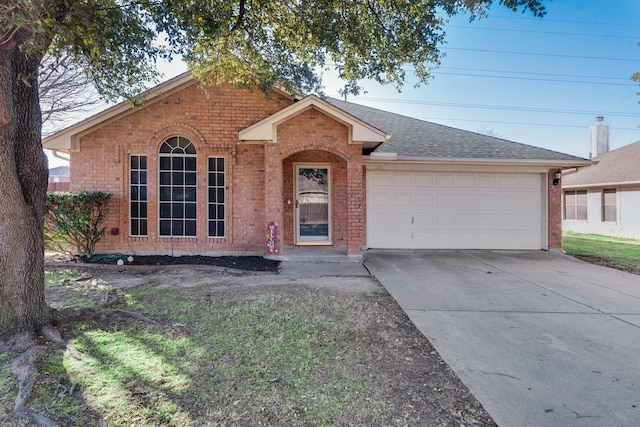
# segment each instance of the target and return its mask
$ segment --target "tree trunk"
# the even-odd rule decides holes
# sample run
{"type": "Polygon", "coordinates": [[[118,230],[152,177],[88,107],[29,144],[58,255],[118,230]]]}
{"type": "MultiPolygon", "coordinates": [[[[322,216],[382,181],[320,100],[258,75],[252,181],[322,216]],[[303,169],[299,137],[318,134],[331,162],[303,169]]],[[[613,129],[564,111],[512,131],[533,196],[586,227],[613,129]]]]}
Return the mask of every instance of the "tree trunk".
{"type": "Polygon", "coordinates": [[[47,160],[41,145],[41,116],[39,103],[37,79],[38,66],[41,59],[37,54],[25,54],[16,46],[0,48],[0,339],[23,333],[35,334],[49,322],[49,310],[45,300],[44,285],[44,254],[43,221],[46,204],[46,193],[48,177],[47,160]]]}

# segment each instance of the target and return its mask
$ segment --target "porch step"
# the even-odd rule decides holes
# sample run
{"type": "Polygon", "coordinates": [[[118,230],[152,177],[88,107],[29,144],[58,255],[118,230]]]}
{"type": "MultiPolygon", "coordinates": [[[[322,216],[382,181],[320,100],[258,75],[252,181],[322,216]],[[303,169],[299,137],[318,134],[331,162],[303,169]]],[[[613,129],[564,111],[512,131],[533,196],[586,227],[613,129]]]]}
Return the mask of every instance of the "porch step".
{"type": "Polygon", "coordinates": [[[363,263],[363,255],[347,255],[347,251],[346,248],[325,247],[284,247],[282,255],[270,256],[267,258],[282,261],[311,262],[320,263],[363,263]]]}

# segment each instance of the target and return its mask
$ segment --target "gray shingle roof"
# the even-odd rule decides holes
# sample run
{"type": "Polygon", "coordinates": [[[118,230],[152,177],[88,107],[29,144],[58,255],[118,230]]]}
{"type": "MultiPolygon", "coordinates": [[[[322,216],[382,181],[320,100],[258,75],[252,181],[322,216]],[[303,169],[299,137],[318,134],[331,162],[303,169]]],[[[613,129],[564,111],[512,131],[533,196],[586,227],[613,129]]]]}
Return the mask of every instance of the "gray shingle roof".
{"type": "Polygon", "coordinates": [[[590,167],[581,169],[574,173],[563,175],[563,186],[586,186],[596,184],[635,182],[640,182],[640,141],[636,142],[601,155],[592,159],[598,163],[590,167]]]}
{"type": "Polygon", "coordinates": [[[540,160],[578,162],[585,162],[582,158],[541,148],[441,125],[369,107],[332,98],[325,98],[326,101],[349,114],[391,135],[391,139],[374,151],[380,153],[395,153],[400,157],[445,158],[470,159],[524,160],[540,160]]]}

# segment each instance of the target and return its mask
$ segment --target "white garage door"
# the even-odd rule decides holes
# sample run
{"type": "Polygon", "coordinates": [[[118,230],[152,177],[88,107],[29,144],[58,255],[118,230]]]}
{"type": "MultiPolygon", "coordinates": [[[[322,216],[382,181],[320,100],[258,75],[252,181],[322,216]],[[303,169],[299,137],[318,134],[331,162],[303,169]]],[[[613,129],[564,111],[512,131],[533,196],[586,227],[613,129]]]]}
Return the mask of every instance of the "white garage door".
{"type": "Polygon", "coordinates": [[[477,249],[542,249],[542,174],[416,172],[380,171],[367,171],[367,245],[371,248],[477,249]]]}

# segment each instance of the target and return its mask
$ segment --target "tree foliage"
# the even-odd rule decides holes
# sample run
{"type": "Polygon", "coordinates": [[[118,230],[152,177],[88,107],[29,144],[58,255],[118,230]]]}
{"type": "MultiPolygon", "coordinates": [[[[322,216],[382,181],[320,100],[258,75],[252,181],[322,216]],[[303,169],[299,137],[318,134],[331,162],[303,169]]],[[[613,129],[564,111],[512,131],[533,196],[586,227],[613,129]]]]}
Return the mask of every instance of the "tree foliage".
{"type": "MultiPolygon", "coordinates": [[[[492,3],[497,2],[513,10],[531,11],[536,17],[545,14],[542,0],[364,0],[353,1],[333,0],[211,0],[92,0],[74,1],[46,0],[38,3],[27,0],[10,0],[0,10],[8,19],[0,20],[0,30],[7,38],[13,32],[23,30],[51,41],[51,55],[71,55],[75,63],[88,72],[101,94],[110,98],[130,97],[140,92],[145,83],[158,77],[154,61],[180,54],[200,78],[208,82],[222,80],[246,86],[256,85],[266,90],[275,84],[306,91],[316,91],[321,83],[315,71],[330,66],[336,69],[352,91],[358,91],[358,80],[369,79],[401,88],[405,80],[404,65],[411,63],[420,82],[426,81],[433,66],[439,64],[441,56],[439,48],[445,37],[443,26],[448,15],[466,12],[474,19],[485,15],[492,3]]],[[[38,37],[32,37],[34,49],[45,49],[38,37]]]]}
{"type": "Polygon", "coordinates": [[[107,205],[111,197],[109,193],[81,191],[77,192],[53,192],[47,194],[47,210],[44,224],[45,238],[49,244],[64,252],[69,252],[82,258],[91,257],[95,251],[95,244],[105,235],[105,228],[103,224],[105,218],[107,205]]]}
{"type": "Polygon", "coordinates": [[[472,19],[483,17],[494,3],[538,16],[545,14],[542,0],[161,0],[1,0],[0,5],[0,338],[19,331],[33,333],[48,320],[44,289],[43,229],[47,181],[47,162],[41,146],[42,118],[38,89],[40,68],[44,57],[68,58],[88,75],[100,94],[107,99],[132,98],[159,77],[155,61],[182,56],[202,83],[228,82],[247,87],[257,87],[267,92],[274,86],[311,92],[319,90],[321,85],[317,72],[332,66],[347,83],[346,90],[357,93],[361,79],[369,79],[401,88],[405,80],[404,65],[412,65],[419,82],[426,82],[430,71],[441,59],[439,48],[445,36],[443,27],[447,16],[468,12],[472,19]]]}

